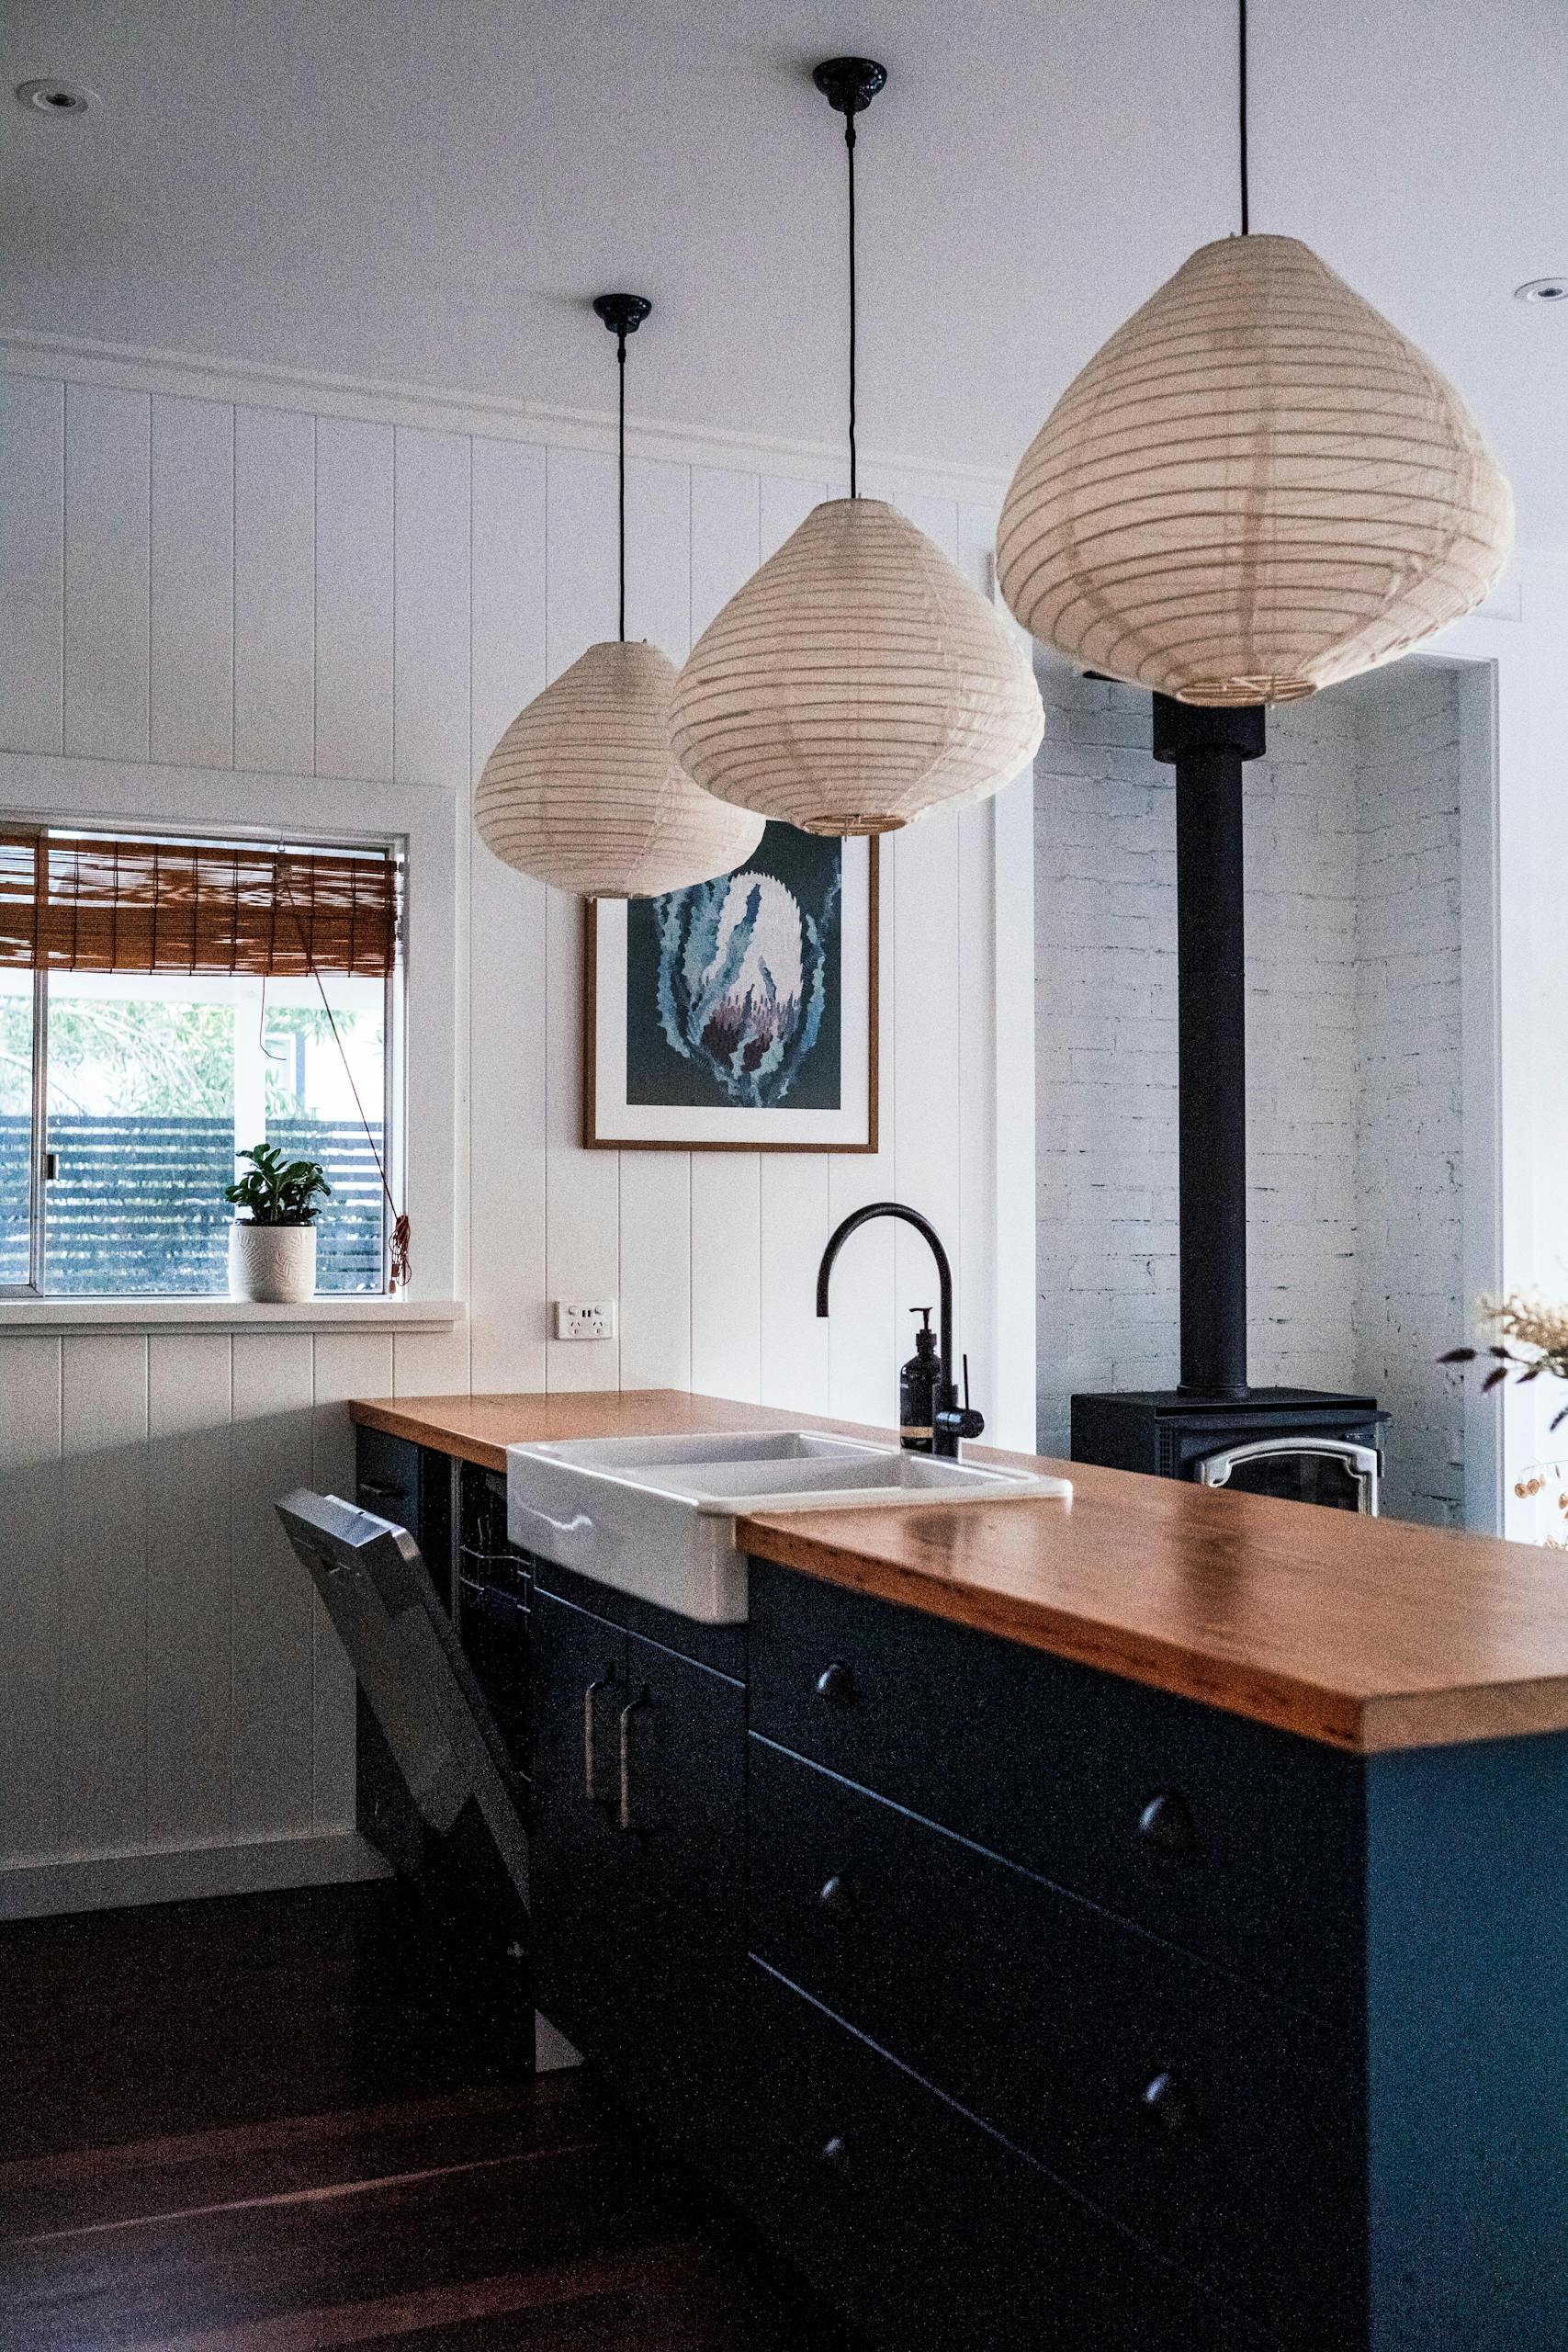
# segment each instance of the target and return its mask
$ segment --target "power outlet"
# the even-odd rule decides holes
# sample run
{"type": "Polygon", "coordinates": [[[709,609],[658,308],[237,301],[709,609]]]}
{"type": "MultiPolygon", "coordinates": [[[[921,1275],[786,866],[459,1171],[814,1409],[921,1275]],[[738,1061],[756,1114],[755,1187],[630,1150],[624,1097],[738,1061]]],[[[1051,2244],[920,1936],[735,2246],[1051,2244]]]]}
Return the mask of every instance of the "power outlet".
{"type": "Polygon", "coordinates": [[[615,1333],[615,1302],[583,1303],[558,1300],[555,1304],[555,1336],[559,1341],[595,1340],[612,1339],[615,1333]]]}

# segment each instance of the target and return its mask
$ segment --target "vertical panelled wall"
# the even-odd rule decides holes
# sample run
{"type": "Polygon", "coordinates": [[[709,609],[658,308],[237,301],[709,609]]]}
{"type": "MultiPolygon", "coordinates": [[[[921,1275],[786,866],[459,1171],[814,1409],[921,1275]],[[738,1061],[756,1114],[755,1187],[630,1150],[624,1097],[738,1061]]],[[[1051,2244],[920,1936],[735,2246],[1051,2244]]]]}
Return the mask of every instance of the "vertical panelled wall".
{"type": "MultiPolygon", "coordinates": [[[[0,1335],[0,1864],[335,1833],[352,1819],[352,1690],[339,1650],[271,1521],[270,1500],[298,1481],[343,1487],[352,1457],[344,1398],[357,1393],[676,1385],[886,1420],[914,1307],[933,1299],[929,1261],[915,1237],[872,1229],[841,1261],[829,1324],[812,1313],[815,1260],[833,1221],[866,1199],[895,1193],[925,1210],[956,1246],[977,1399],[992,1404],[995,1370],[995,824],[991,808],[932,820],[884,848],[882,1148],[875,1156],[589,1153],[579,1148],[581,908],[502,867],[470,833],[469,786],[514,709],[615,624],[615,468],[609,453],[309,412],[8,374],[0,382],[0,750],[112,762],[127,822],[137,820],[141,763],[360,780],[367,823],[397,827],[400,785],[449,785],[460,873],[453,922],[459,1007],[456,1261],[469,1313],[451,1333],[0,1335]],[[619,1298],[616,1339],[564,1347],[548,1336],[547,1301],[565,1294],[619,1298]]],[[[831,485],[773,469],[635,459],[629,475],[629,628],[681,661],[694,633],[831,485]]],[[[995,516],[987,507],[875,483],[983,583],[995,516]]]]}

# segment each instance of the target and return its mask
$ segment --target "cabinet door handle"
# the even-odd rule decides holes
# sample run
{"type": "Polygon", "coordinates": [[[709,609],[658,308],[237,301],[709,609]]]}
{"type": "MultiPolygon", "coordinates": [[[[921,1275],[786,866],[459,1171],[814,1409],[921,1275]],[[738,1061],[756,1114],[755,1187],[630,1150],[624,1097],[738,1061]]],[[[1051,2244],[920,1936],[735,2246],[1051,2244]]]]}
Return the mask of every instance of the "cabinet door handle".
{"type": "Polygon", "coordinates": [[[649,1702],[648,1687],[644,1686],[621,1711],[619,1717],[619,1783],[618,1826],[623,1831],[630,1831],[634,1826],[632,1814],[630,1775],[631,1758],[631,1726],[633,1715],[649,1702]]]}
{"type": "Polygon", "coordinates": [[[405,1490],[398,1485],[360,1479],[358,1483],[358,1492],[363,1497],[368,1497],[376,1500],[400,1502],[406,1499],[405,1490]]]}
{"type": "Polygon", "coordinates": [[[1144,2114],[1165,2133],[1175,2136],[1188,2132],[1195,2119],[1191,2103],[1180,2081],[1168,2071],[1162,2071],[1152,2079],[1140,2096],[1144,2114]]]}
{"type": "Polygon", "coordinates": [[[827,2140],[819,2153],[819,2161],[825,2170],[838,2178],[847,2177],[850,2171],[850,2153],[847,2143],[841,2135],[835,2133],[827,2140]]]}
{"type": "Polygon", "coordinates": [[[817,1695],[828,1706],[841,1706],[850,1704],[857,1695],[855,1679],[851,1668],[841,1661],[832,1661],[818,1677],[815,1687],[817,1695]]]}
{"type": "Polygon", "coordinates": [[[1198,1842],[1196,1826],[1188,1803],[1179,1792],[1167,1791],[1156,1793],[1145,1804],[1139,1815],[1137,1827],[1141,1841],[1161,1852],[1174,1857],[1192,1852],[1198,1842]]]}
{"type": "Polygon", "coordinates": [[[614,1675],[606,1675],[590,1682],[583,1694],[582,1736],[585,1797],[592,1803],[598,1802],[595,1741],[595,1703],[598,1693],[613,1686],[614,1675]]]}
{"type": "Polygon", "coordinates": [[[819,1907],[837,1922],[845,1923],[853,1917],[855,1906],[850,1890],[840,1874],[833,1873],[824,1883],[818,1891],[818,1901],[819,1907]]]}

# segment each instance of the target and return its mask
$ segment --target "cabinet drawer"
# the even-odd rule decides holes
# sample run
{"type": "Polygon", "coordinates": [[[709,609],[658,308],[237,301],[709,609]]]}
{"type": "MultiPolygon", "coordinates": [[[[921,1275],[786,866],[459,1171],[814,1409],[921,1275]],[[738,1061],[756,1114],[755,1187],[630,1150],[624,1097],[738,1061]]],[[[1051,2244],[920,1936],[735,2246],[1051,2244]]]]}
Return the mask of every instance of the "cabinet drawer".
{"type": "Polygon", "coordinates": [[[1142,2238],[1271,2320],[1279,2342],[1322,2346],[1348,2340],[1342,2302],[1361,2091],[1348,2036],[753,1736],[750,1753],[750,1933],[755,1953],[1142,2238]]]}
{"type": "Polygon", "coordinates": [[[766,1969],[752,1963],[747,2006],[753,2052],[745,2159],[736,2183],[741,2199],[827,2295],[889,2352],[1261,2352],[1260,2342],[1243,2323],[1071,2199],[1046,2176],[766,1969]]]}
{"type": "Polygon", "coordinates": [[[1091,1668],[758,1561],[750,1571],[750,1724],[769,1738],[1171,1939],[1326,2011],[1352,2006],[1360,1940],[1358,1782],[1354,1760],[1321,1746],[1091,1668]]]}

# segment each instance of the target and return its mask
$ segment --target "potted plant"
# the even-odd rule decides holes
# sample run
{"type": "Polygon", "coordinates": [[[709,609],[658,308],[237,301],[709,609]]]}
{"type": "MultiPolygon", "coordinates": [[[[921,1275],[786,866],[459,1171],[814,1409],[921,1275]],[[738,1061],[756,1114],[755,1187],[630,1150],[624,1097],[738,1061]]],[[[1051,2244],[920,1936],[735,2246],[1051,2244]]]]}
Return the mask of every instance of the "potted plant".
{"type": "Polygon", "coordinates": [[[316,1272],[316,1220],[331,1191],[321,1164],[302,1159],[285,1161],[280,1151],[264,1142],[238,1156],[253,1165],[223,1195],[237,1210],[229,1242],[229,1284],[231,1296],[265,1303],[301,1304],[314,1296],[316,1272]]]}

